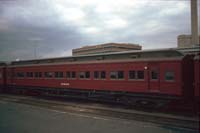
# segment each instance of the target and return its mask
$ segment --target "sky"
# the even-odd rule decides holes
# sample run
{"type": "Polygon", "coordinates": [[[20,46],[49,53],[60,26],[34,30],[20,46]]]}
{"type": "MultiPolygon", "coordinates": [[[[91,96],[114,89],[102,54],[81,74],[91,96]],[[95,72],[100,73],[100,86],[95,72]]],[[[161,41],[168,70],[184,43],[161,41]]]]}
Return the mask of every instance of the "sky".
{"type": "MultiPolygon", "coordinates": [[[[181,34],[190,34],[190,0],[0,0],[0,61],[10,61],[18,59],[23,60],[27,60],[37,58],[45,58],[71,56],[72,54],[72,49],[88,45],[95,45],[113,42],[118,43],[127,43],[140,44],[145,49],[168,48],[177,46],[177,36],[181,34]]],[[[200,2],[198,2],[198,8],[200,8],[200,2]]]]}

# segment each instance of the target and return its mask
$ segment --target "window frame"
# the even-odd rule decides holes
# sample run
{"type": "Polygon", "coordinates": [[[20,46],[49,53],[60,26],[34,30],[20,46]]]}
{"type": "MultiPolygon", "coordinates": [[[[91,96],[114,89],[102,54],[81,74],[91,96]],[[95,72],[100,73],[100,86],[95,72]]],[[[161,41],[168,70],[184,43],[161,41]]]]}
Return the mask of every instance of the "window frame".
{"type": "Polygon", "coordinates": [[[76,71],[68,71],[64,72],[66,73],[66,79],[69,80],[73,80],[77,78],[77,76],[76,71]]]}
{"type": "Polygon", "coordinates": [[[110,75],[109,78],[110,76],[110,80],[125,80],[125,71],[121,70],[116,70],[118,71],[110,71],[109,75],[110,74],[110,75]],[[119,78],[120,74],[121,71],[122,73],[122,78],[119,78]],[[112,78],[112,75],[116,77],[114,78],[112,78]]]}
{"type": "Polygon", "coordinates": [[[93,72],[93,76],[94,80],[105,80],[106,78],[106,71],[102,70],[98,71],[99,70],[93,72]]]}
{"type": "Polygon", "coordinates": [[[64,73],[61,71],[58,71],[54,72],[54,78],[57,79],[63,79],[64,77],[64,73]]]}
{"type": "Polygon", "coordinates": [[[134,70],[129,70],[128,73],[128,79],[131,80],[135,80],[136,78],[136,71],[134,70]],[[132,78],[133,75],[134,78],[132,78]]]}
{"type": "Polygon", "coordinates": [[[94,80],[99,80],[100,78],[99,79],[100,75],[99,77],[99,71],[94,71],[94,75],[92,76],[94,76],[94,80]]]}
{"type": "Polygon", "coordinates": [[[79,79],[82,80],[90,80],[91,76],[90,72],[91,73],[90,71],[80,71],[79,74],[79,79]],[[82,74],[83,78],[80,77],[82,74]],[[88,75],[87,76],[87,74],[88,74],[88,75]],[[87,77],[88,76],[90,77],[87,77]]]}
{"type": "Polygon", "coordinates": [[[66,79],[71,80],[73,80],[77,78],[77,76],[76,71],[66,71],[66,79]],[[76,76],[73,76],[74,75],[76,76]]]}
{"type": "Polygon", "coordinates": [[[100,71],[100,78],[101,80],[105,80],[106,78],[106,71],[100,71]],[[104,76],[105,77],[102,76],[103,74],[104,76]]]}
{"type": "Polygon", "coordinates": [[[159,75],[160,75],[158,70],[156,69],[152,69],[150,73],[150,80],[153,81],[158,81],[159,79],[159,75]],[[157,78],[156,79],[151,77],[154,76],[153,73],[153,71],[155,75],[156,73],[157,78]]]}
{"type": "Polygon", "coordinates": [[[50,71],[46,72],[44,72],[44,78],[46,79],[50,79],[54,78],[54,73],[50,71]],[[51,73],[51,77],[50,77],[45,74],[48,74],[51,73]]]}
{"type": "Polygon", "coordinates": [[[20,79],[25,78],[25,74],[26,76],[25,72],[16,72],[16,78],[20,79]],[[24,76],[19,76],[19,74],[22,74],[24,76]]]}
{"type": "Polygon", "coordinates": [[[128,73],[128,80],[132,80],[131,81],[133,80],[138,81],[144,81],[145,79],[145,71],[143,70],[129,70],[128,73]],[[130,72],[134,72],[134,76],[133,77],[135,78],[131,78],[130,76],[130,72]],[[143,72],[142,73],[143,78],[139,78],[139,72],[143,72]]]}
{"type": "Polygon", "coordinates": [[[41,78],[42,78],[42,72],[34,72],[34,78],[38,79],[41,78]]]}
{"type": "Polygon", "coordinates": [[[30,79],[34,78],[34,73],[32,72],[26,72],[26,78],[30,79]]]}
{"type": "MultiPolygon", "coordinates": [[[[175,82],[176,80],[175,80],[175,71],[174,70],[166,70],[164,74],[164,80],[165,82],[175,82]],[[170,75],[171,76],[173,77],[173,79],[166,79],[166,77],[167,75],[166,75],[168,73],[168,74],[172,74],[172,75],[170,75]],[[173,75],[173,76],[172,75],[173,75]]],[[[169,75],[168,76],[169,76],[169,75]]]]}
{"type": "Polygon", "coordinates": [[[76,71],[71,71],[71,79],[76,79],[77,76],[76,71]],[[73,75],[74,75],[74,76],[73,77],[73,75]]]}
{"type": "Polygon", "coordinates": [[[145,76],[144,71],[142,70],[138,70],[137,73],[137,79],[140,80],[144,80],[145,76]],[[140,75],[139,71],[140,72],[142,72],[142,78],[139,77],[140,75]]]}

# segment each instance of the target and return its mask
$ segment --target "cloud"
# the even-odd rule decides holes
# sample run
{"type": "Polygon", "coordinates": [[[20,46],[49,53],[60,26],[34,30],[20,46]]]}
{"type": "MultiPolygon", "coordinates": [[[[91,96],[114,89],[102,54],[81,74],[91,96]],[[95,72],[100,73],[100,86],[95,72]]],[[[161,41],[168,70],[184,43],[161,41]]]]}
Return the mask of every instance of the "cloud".
{"type": "Polygon", "coordinates": [[[190,4],[189,0],[181,1],[174,0],[168,1],[158,0],[154,1],[144,0],[98,0],[39,0],[10,0],[8,1],[0,1],[0,60],[13,60],[17,58],[24,59],[30,59],[34,58],[34,49],[37,48],[38,57],[47,58],[45,57],[62,56],[69,55],[71,49],[87,45],[93,45],[102,43],[115,42],[137,43],[142,44],[144,49],[150,48],[171,47],[176,47],[176,37],[180,34],[190,34],[190,4]]]}

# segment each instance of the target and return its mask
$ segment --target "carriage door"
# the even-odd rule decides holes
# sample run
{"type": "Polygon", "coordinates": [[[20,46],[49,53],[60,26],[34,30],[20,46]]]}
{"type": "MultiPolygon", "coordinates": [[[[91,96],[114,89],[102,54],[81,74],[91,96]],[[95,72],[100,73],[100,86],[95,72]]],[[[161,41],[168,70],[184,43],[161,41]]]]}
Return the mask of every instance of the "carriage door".
{"type": "Polygon", "coordinates": [[[149,66],[148,73],[149,79],[148,77],[149,83],[149,91],[152,92],[159,92],[160,90],[160,71],[159,67],[160,68],[158,63],[150,63],[149,66]]]}

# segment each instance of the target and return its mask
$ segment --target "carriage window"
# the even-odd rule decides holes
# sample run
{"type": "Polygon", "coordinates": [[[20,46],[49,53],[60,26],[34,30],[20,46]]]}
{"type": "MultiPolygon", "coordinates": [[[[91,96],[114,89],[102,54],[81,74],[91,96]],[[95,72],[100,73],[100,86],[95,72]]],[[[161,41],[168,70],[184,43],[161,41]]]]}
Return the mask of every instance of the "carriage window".
{"type": "Polygon", "coordinates": [[[82,79],[89,79],[90,77],[90,72],[88,71],[84,72],[80,72],[79,74],[79,78],[82,79]]]}
{"type": "Polygon", "coordinates": [[[104,71],[94,71],[94,79],[105,79],[106,77],[106,72],[104,71]]]}
{"type": "Polygon", "coordinates": [[[113,79],[117,79],[117,72],[110,72],[110,78],[113,79]]]}
{"type": "Polygon", "coordinates": [[[124,72],[122,71],[113,71],[111,72],[110,73],[110,78],[113,79],[124,79],[124,72]]]}
{"type": "Polygon", "coordinates": [[[135,71],[129,71],[129,79],[136,79],[136,75],[135,71]]]}
{"type": "Polygon", "coordinates": [[[98,71],[94,71],[94,79],[99,79],[99,72],[98,71]]]}
{"type": "Polygon", "coordinates": [[[0,73],[0,80],[2,77],[2,73],[0,73]]]}
{"type": "Polygon", "coordinates": [[[63,78],[63,72],[55,72],[55,78],[63,78]]]}
{"type": "Polygon", "coordinates": [[[33,77],[33,72],[27,72],[26,75],[26,77],[31,78],[33,77]]]}
{"type": "Polygon", "coordinates": [[[76,73],[77,72],[73,71],[71,73],[71,78],[76,78],[76,73]]]}
{"type": "Polygon", "coordinates": [[[90,78],[90,73],[91,72],[87,71],[85,73],[85,78],[90,78]]]}
{"type": "Polygon", "coordinates": [[[175,77],[174,71],[166,71],[165,76],[165,80],[168,81],[174,81],[175,77]]]}
{"type": "Polygon", "coordinates": [[[42,76],[42,72],[35,72],[34,74],[35,78],[41,78],[42,76]]]}
{"type": "Polygon", "coordinates": [[[151,79],[153,80],[157,80],[158,78],[158,71],[156,70],[152,70],[151,73],[151,79]]]}
{"type": "Polygon", "coordinates": [[[137,71],[132,70],[130,71],[129,72],[129,79],[136,79],[134,80],[140,79],[144,79],[144,71],[139,71],[141,70],[137,71]]]}
{"type": "Polygon", "coordinates": [[[101,79],[105,79],[106,77],[106,72],[105,71],[101,71],[101,79]]]}
{"type": "Polygon", "coordinates": [[[66,78],[71,78],[71,72],[67,71],[69,72],[66,72],[66,78]]]}
{"type": "Polygon", "coordinates": [[[80,80],[81,79],[85,78],[85,73],[84,72],[80,72],[79,75],[80,80]]]}
{"type": "Polygon", "coordinates": [[[46,78],[52,78],[53,77],[53,73],[51,72],[45,72],[44,75],[46,78]]]}
{"type": "Polygon", "coordinates": [[[137,78],[140,79],[144,79],[144,71],[137,71],[137,78]]]}
{"type": "Polygon", "coordinates": [[[124,77],[124,72],[122,71],[118,71],[118,79],[123,79],[124,77]]]}
{"type": "Polygon", "coordinates": [[[75,79],[76,77],[76,72],[74,71],[70,72],[69,70],[67,73],[66,71],[66,78],[69,79],[75,79]]]}
{"type": "Polygon", "coordinates": [[[26,76],[25,75],[23,72],[18,72],[17,75],[17,77],[21,78],[26,76]]]}

